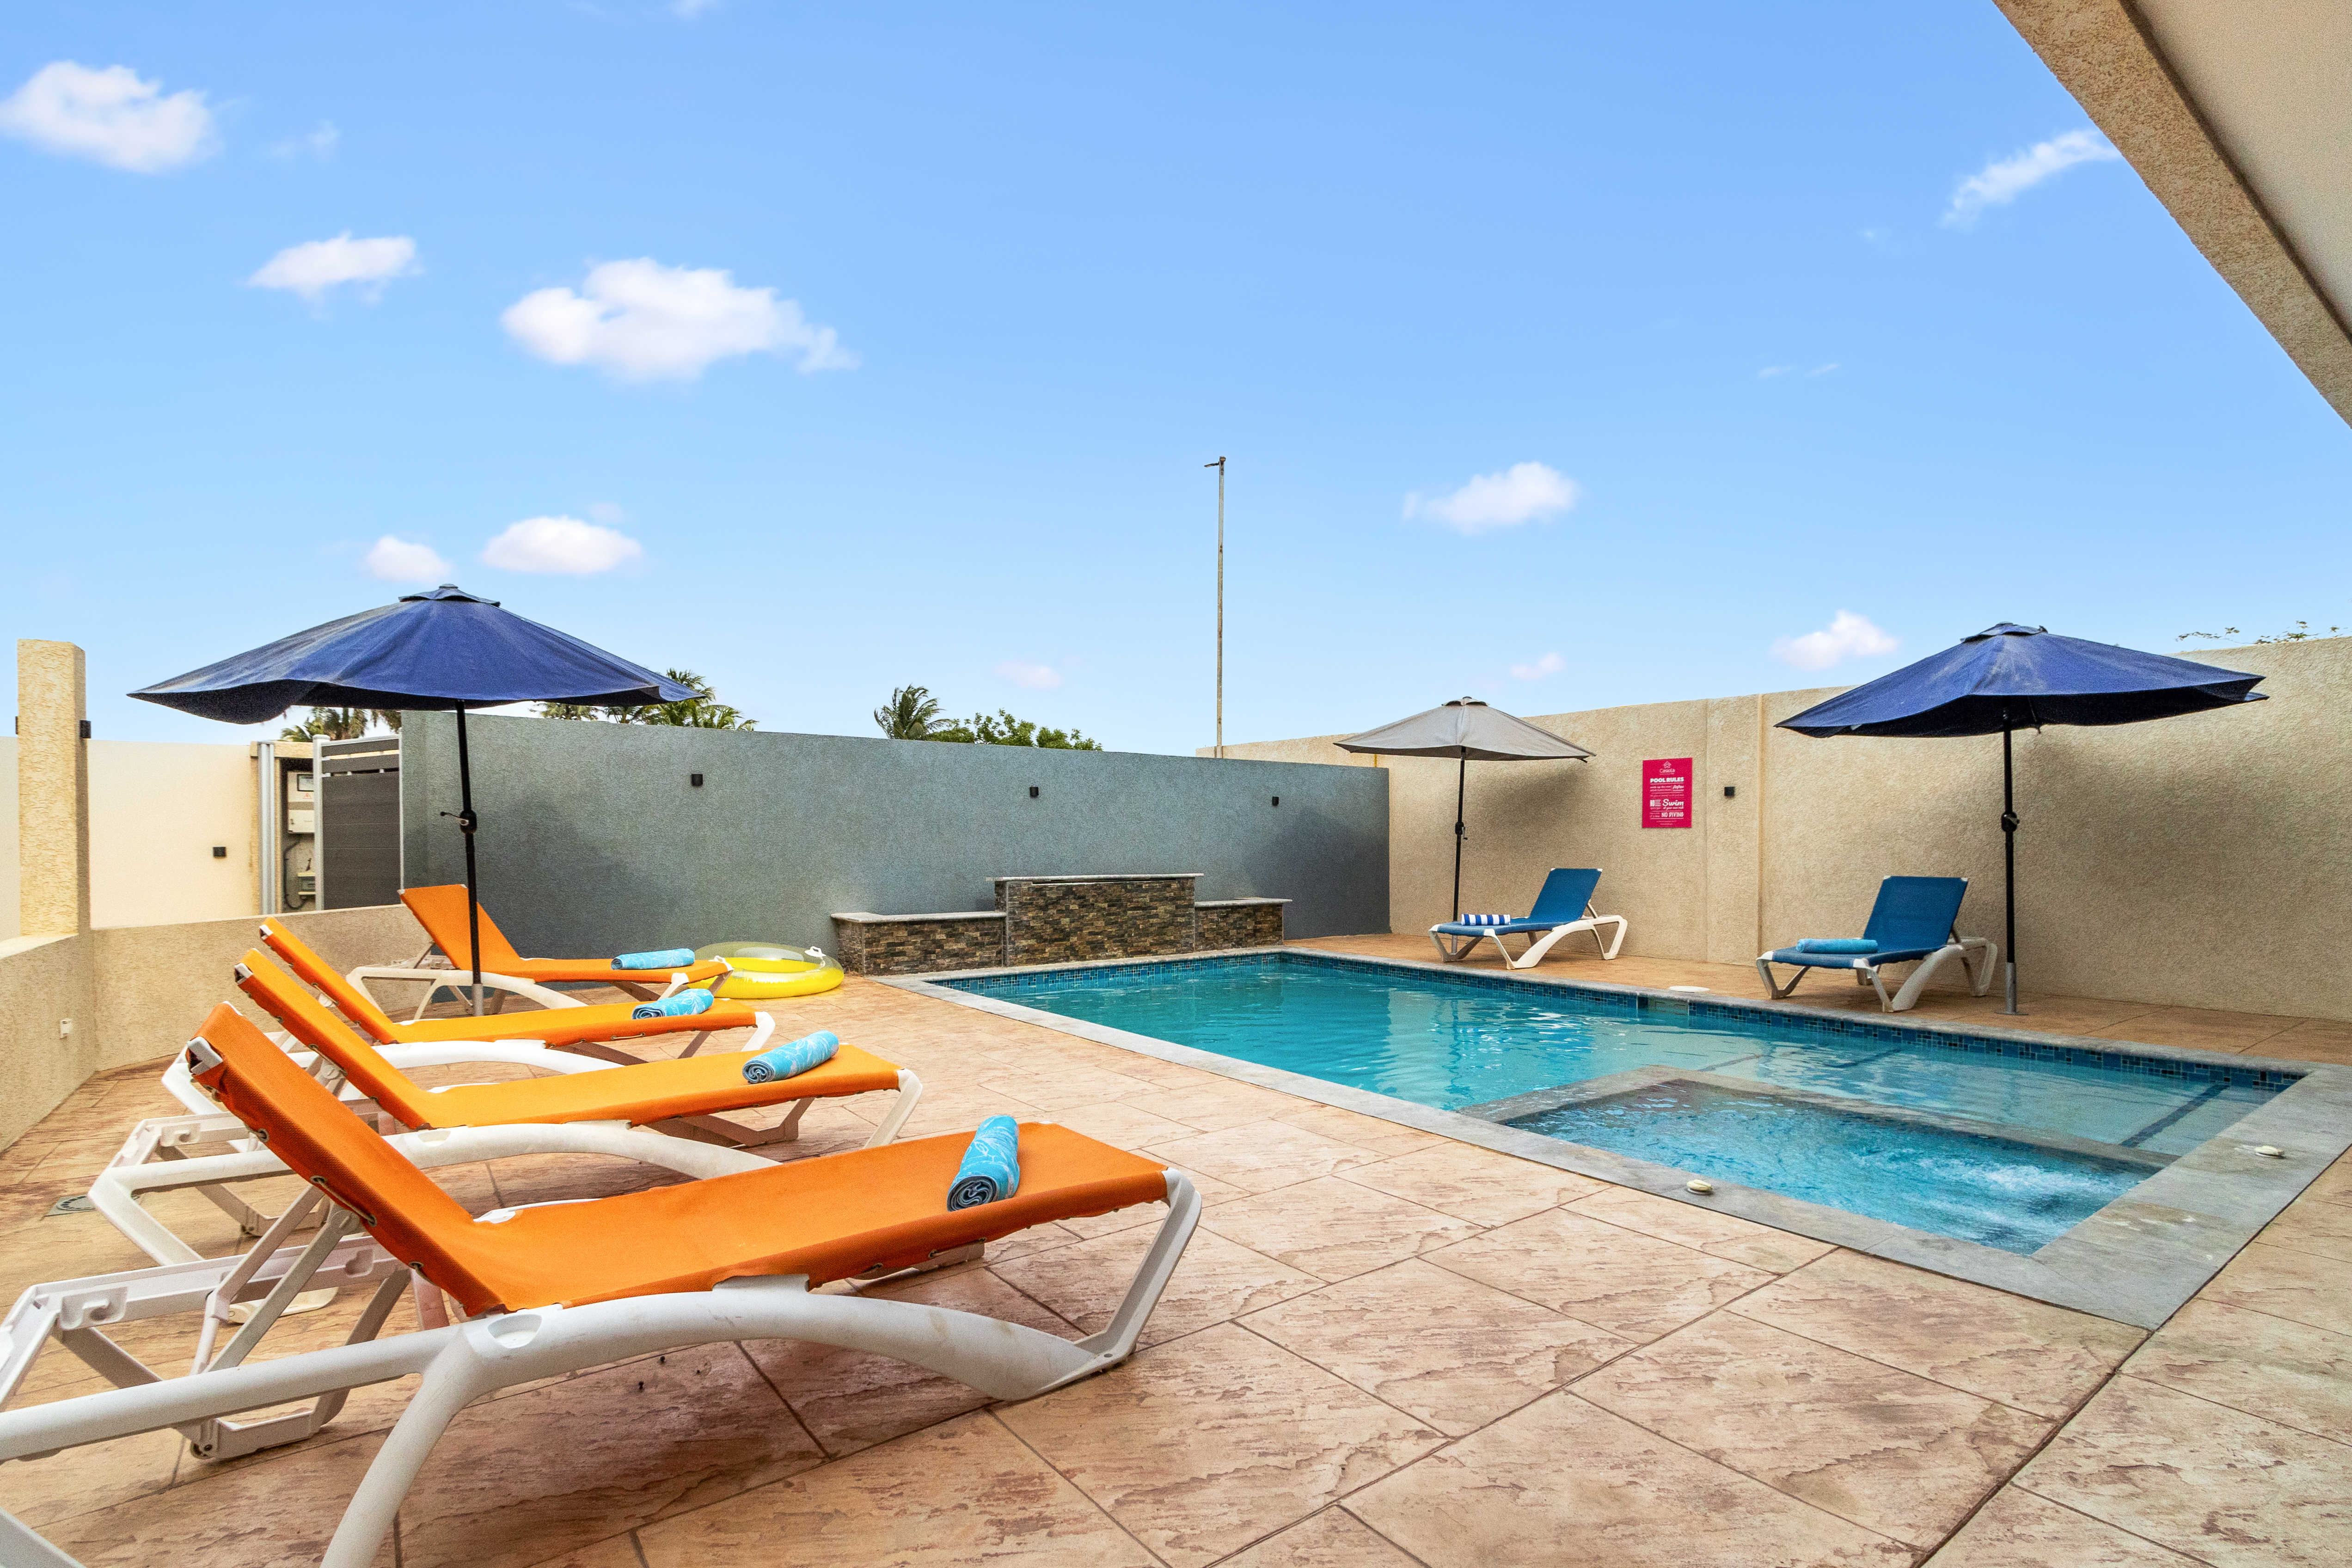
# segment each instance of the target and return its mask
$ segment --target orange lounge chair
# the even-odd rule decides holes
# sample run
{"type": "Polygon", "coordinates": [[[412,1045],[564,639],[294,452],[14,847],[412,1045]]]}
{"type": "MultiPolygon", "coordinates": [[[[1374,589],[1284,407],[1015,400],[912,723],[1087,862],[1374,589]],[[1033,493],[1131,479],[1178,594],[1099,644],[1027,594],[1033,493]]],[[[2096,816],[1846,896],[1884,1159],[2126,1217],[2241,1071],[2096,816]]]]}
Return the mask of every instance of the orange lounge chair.
{"type": "MultiPolygon", "coordinates": [[[[311,1185],[303,1204],[332,1206],[305,1251],[240,1259],[206,1299],[268,1288],[274,1302],[328,1273],[320,1264],[346,1256],[344,1277],[377,1286],[383,1302],[412,1269],[475,1317],[381,1342],[371,1337],[383,1314],[351,1343],[246,1365],[236,1342],[202,1373],[157,1382],[94,1326],[160,1311],[192,1296],[191,1265],[110,1277],[103,1303],[84,1305],[97,1279],[37,1287],[8,1321],[21,1332],[69,1333],[130,1386],[0,1415],[0,1461],[174,1426],[205,1432],[225,1415],[423,1373],[416,1394],[375,1455],[327,1550],[323,1568],[367,1568],[446,1423],[468,1403],[499,1389],[637,1356],[721,1341],[786,1337],[888,1355],[959,1379],[997,1399],[1032,1398],[1126,1359],[1196,1226],[1200,1201],[1182,1174],[1049,1123],[1019,1128],[1022,1178],[1015,1196],[951,1213],[945,1200],[969,1135],[934,1137],[607,1198],[494,1212],[477,1220],[229,1007],[216,1007],[181,1059],[190,1073],[311,1185]],[[1171,1208],[1109,1327],[1076,1343],[1024,1325],[936,1307],[812,1289],[925,1264],[1036,1225],[1155,1202],[1171,1208]],[[356,1225],[376,1247],[352,1255],[345,1239],[356,1225]],[[75,1324],[65,1325],[58,1301],[74,1303],[75,1324]]],[[[71,1564],[14,1518],[0,1512],[0,1563],[71,1564]]]]}
{"type": "Polygon", "coordinates": [[[742,1078],[743,1054],[734,1052],[615,1065],[520,1041],[455,1042],[377,1047],[365,1041],[258,950],[249,950],[235,971],[237,984],[254,1002],[281,1023],[295,1041],[323,1057],[379,1109],[406,1127],[422,1130],[537,1122],[620,1121],[688,1137],[748,1147],[796,1140],[800,1118],[814,1100],[894,1090],[898,1098],[868,1142],[868,1148],[889,1142],[918,1102],[922,1087],[917,1075],[845,1043],[830,1060],[790,1079],[753,1084],[742,1078]],[[497,1060],[548,1068],[561,1076],[426,1089],[407,1077],[402,1068],[497,1060]],[[716,1113],[795,1102],[782,1123],[764,1131],[725,1120],[716,1113]]]}
{"type": "Polygon", "coordinates": [[[264,943],[305,982],[317,989],[356,1030],[381,1045],[422,1045],[457,1041],[530,1041],[630,1066],[642,1059],[611,1047],[607,1042],[676,1033],[693,1034],[682,1056],[695,1056],[711,1032],[759,1027],[763,1016],[741,1002],[718,998],[703,1014],[637,1020],[629,1016],[635,1004],[569,1006],[508,1015],[395,1022],[378,1006],[362,986],[338,973],[316,952],[283,926],[266,922],[258,928],[264,943]]]}
{"type": "MultiPolygon", "coordinates": [[[[500,992],[500,1005],[507,995],[523,995],[551,1007],[581,1004],[548,988],[558,982],[611,984],[641,1000],[652,1000],[682,984],[699,984],[730,972],[723,960],[701,961],[674,971],[616,971],[609,959],[562,960],[521,957],[485,910],[478,912],[484,988],[500,992]]],[[[468,939],[467,890],[461,884],[402,889],[400,897],[428,936],[430,946],[409,966],[362,966],[349,973],[354,985],[371,979],[424,980],[432,984],[425,1003],[441,988],[470,987],[474,956],[468,939]],[[424,962],[436,947],[453,967],[449,970],[424,968],[424,962]]]]}

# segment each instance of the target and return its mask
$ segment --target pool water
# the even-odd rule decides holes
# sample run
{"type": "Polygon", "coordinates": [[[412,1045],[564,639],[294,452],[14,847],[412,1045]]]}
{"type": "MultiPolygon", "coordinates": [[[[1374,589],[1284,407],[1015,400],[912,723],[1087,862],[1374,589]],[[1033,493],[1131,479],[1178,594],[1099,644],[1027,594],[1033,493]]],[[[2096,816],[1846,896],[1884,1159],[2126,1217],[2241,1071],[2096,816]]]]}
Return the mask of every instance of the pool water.
{"type": "MultiPolygon", "coordinates": [[[[1643,1068],[1684,1068],[1862,1102],[2091,1141],[2147,1154],[2179,1155],[2217,1134],[2282,1089],[2258,1073],[2098,1056],[2074,1060],[1948,1034],[1935,1041],[1843,1019],[1816,1023],[1698,1005],[1689,1017],[1633,1005],[1630,998],[1479,975],[1455,976],[1288,954],[1237,959],[1149,963],[950,981],[955,988],[1437,1108],[1455,1110],[1643,1068]]],[[[1759,1093],[1742,1097],[1677,1083],[1656,1091],[1560,1108],[1512,1123],[1573,1142],[2019,1252],[2034,1250],[2149,1174],[2147,1164],[1855,1115],[1759,1093]]]]}

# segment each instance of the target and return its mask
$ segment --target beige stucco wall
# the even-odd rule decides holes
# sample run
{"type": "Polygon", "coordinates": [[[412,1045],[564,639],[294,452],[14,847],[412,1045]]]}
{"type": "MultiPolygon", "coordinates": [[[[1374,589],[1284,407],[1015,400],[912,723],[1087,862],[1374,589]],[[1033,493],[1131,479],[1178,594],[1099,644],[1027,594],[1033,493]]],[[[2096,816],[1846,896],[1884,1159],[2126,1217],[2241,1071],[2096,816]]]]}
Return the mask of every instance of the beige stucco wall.
{"type": "Polygon", "coordinates": [[[97,1033],[89,1015],[89,935],[37,935],[0,941],[0,1148],[5,1148],[78,1088],[94,1069],[97,1033]],[[69,1022],[71,1034],[60,1031],[69,1022]]]}
{"type": "MultiPolygon", "coordinates": [[[[91,922],[96,926],[144,925],[226,918],[257,912],[256,764],[247,745],[92,741],[87,743],[91,922]],[[214,859],[210,850],[215,844],[229,849],[226,858],[214,859]]],[[[0,940],[19,934],[17,741],[0,735],[0,940]]]]}
{"type": "MultiPolygon", "coordinates": [[[[2054,728],[2017,736],[2021,983],[2030,990],[2232,1010],[2352,1019],[2352,637],[2197,653],[2202,662],[2263,674],[2270,701],[2152,723],[2101,729],[2054,728]]],[[[1839,688],[1538,716],[1530,721],[1597,752],[1591,763],[1470,763],[1463,901],[1467,910],[1523,910],[1551,866],[1601,866],[1601,907],[1629,917],[1629,952],[1727,962],[1747,961],[1769,944],[1858,930],[1881,877],[1896,873],[1969,877],[1963,931],[2000,936],[2000,739],[1818,741],[1771,727],[1839,688]],[[1693,757],[1697,787],[1691,829],[1640,827],[1640,764],[1645,758],[1693,757]]],[[[1449,913],[1454,764],[1432,759],[1381,758],[1391,771],[1391,929],[1422,929],[1449,913]]],[[[1320,738],[1227,747],[1230,755],[1369,765],[1320,738]]]]}
{"type": "MultiPolygon", "coordinates": [[[[233,986],[231,969],[245,951],[257,946],[257,917],[247,915],[226,920],[97,930],[91,933],[97,1028],[92,1070],[105,1070],[167,1056],[184,1042],[214,1004],[228,1000],[258,1023],[264,1018],[233,986]]],[[[275,917],[341,972],[363,963],[407,963],[417,957],[425,939],[404,905],[291,913],[275,917]]]]}

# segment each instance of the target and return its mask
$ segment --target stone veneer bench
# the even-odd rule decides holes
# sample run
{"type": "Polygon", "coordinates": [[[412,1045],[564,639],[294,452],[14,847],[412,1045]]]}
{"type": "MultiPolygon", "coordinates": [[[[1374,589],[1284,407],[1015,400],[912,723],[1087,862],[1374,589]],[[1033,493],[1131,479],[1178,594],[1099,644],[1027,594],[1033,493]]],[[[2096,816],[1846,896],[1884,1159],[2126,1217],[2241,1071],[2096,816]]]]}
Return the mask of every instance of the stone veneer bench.
{"type": "Polygon", "coordinates": [[[840,962],[852,973],[892,974],[1167,954],[1239,947],[1280,945],[1286,900],[1261,897],[1199,902],[1194,896],[1200,873],[1131,874],[995,878],[995,910],[963,912],[884,915],[863,911],[833,913],[840,962]]]}

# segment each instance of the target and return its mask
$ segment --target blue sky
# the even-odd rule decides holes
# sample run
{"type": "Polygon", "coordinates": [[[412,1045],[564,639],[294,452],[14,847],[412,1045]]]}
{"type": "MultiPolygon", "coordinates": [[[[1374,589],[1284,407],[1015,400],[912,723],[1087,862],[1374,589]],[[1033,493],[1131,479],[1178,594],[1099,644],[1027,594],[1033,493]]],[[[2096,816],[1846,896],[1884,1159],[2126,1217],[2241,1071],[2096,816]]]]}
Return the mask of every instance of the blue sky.
{"type": "Polygon", "coordinates": [[[2004,618],[2163,651],[2187,628],[2346,621],[2351,436],[1987,1],[1760,6],[790,6],[770,4],[105,5],[17,0],[0,52],[0,181],[12,241],[0,254],[0,517],[10,538],[9,632],[87,647],[99,735],[217,742],[237,734],[119,694],[405,590],[373,573],[430,570],[645,663],[696,668],[768,729],[864,733],[893,684],[925,683],[956,713],[1003,706],[1134,751],[1185,751],[1210,739],[1215,483],[1203,461],[1230,457],[1226,727],[1232,741],[1365,728],[1468,690],[1528,713],[1860,680],[2004,618]]]}

